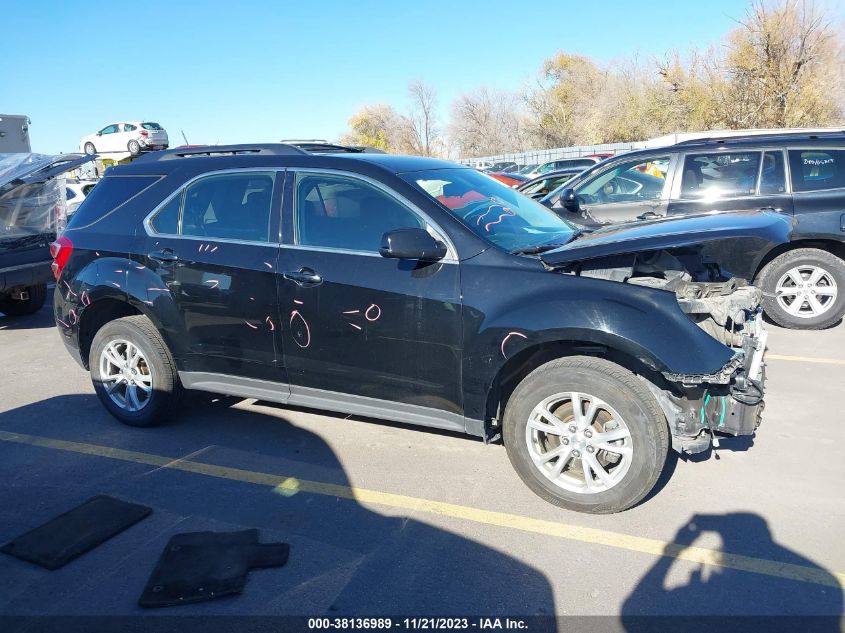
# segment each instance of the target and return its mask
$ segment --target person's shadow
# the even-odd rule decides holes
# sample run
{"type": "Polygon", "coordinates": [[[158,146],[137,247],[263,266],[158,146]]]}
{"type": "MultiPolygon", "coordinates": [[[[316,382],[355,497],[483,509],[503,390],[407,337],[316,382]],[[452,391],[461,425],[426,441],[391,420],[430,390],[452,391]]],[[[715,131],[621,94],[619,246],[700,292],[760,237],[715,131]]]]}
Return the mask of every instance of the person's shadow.
{"type": "MultiPolygon", "coordinates": [[[[281,417],[250,408],[230,408],[233,399],[219,399],[213,406],[194,397],[182,417],[171,424],[147,429],[125,428],[105,413],[94,395],[56,396],[0,413],[0,430],[115,447],[140,454],[181,455],[182,459],[295,478],[306,484],[298,493],[296,482],[283,486],[247,483],[230,478],[201,476],[181,471],[4,441],[0,443],[0,477],[17,482],[0,489],[0,542],[7,541],[97,494],[107,494],[153,507],[153,515],[54,573],[6,556],[0,556],[0,586],[16,587],[0,599],[0,613],[55,615],[139,615],[136,601],[167,540],[177,532],[260,528],[262,542],[283,541],[292,545],[287,566],[251,572],[243,595],[158,611],[155,615],[297,615],[337,617],[387,615],[408,617],[429,615],[554,616],[554,591],[543,573],[508,554],[508,531],[457,523],[427,515],[407,516],[407,510],[387,507],[383,513],[325,488],[318,495],[308,489],[307,482],[319,482],[345,490],[351,484],[338,457],[323,438],[281,417]],[[26,463],[34,475],[24,480],[15,473],[26,463]]],[[[349,446],[348,460],[370,449],[363,443],[349,446]]],[[[344,420],[324,420],[327,434],[344,420]]],[[[392,487],[388,476],[383,488],[402,494],[401,483],[392,487]]],[[[395,463],[413,470],[413,460],[395,463]]],[[[542,628],[555,629],[553,617],[542,628]]]]}
{"type": "Polygon", "coordinates": [[[838,578],[819,565],[774,541],[766,520],[753,513],[738,512],[721,515],[694,515],[677,533],[672,544],[667,544],[663,555],[638,583],[622,606],[622,624],[631,633],[666,630],[674,626],[685,631],[761,631],[840,632],[843,609],[843,594],[838,578]],[[677,560],[677,556],[706,534],[717,534],[721,539],[724,566],[709,566],[677,560]],[[783,574],[788,577],[774,576],[766,571],[783,574]]]}

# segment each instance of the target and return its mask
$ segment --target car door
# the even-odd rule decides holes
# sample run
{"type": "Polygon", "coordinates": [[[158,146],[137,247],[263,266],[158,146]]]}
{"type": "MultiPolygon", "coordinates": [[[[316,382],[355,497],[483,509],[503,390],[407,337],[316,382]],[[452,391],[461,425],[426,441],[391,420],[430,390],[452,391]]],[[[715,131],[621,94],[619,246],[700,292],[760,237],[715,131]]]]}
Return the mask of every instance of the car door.
{"type": "Polygon", "coordinates": [[[660,153],[650,156],[639,156],[633,159],[617,161],[598,171],[576,186],[574,190],[577,197],[579,209],[578,213],[590,223],[603,224],[631,221],[639,218],[658,217],[666,214],[669,198],[675,155],[670,153],[660,153]]]}
{"type": "Polygon", "coordinates": [[[100,130],[97,145],[98,152],[114,152],[119,150],[115,149],[117,145],[115,138],[118,134],[119,130],[119,124],[112,124],[100,130]]]}
{"type": "Polygon", "coordinates": [[[129,141],[138,137],[137,125],[125,123],[122,126],[122,131],[116,136],[120,136],[118,143],[122,149],[121,151],[128,151],[128,145],[129,141]]]}
{"type": "Polygon", "coordinates": [[[790,148],[788,152],[796,222],[796,231],[807,236],[826,236],[839,230],[840,239],[845,240],[845,205],[842,200],[845,195],[845,147],[814,147],[790,148]]]}
{"type": "Polygon", "coordinates": [[[378,251],[384,232],[407,227],[425,228],[448,244],[444,234],[418,208],[379,182],[346,172],[300,170],[287,180],[290,185],[285,197],[285,233],[280,256],[279,296],[284,338],[285,362],[291,385],[291,402],[321,407],[330,399],[336,409],[463,430],[461,375],[462,339],[459,265],[452,246],[445,260],[433,263],[381,258],[378,251]]]}
{"type": "Polygon", "coordinates": [[[172,297],[184,328],[186,355],[184,371],[220,374],[286,383],[279,342],[280,327],[276,297],[276,271],[278,252],[278,216],[284,173],[270,170],[244,169],[219,172],[194,179],[160,206],[146,221],[146,265],[161,277],[164,285],[146,289],[148,302],[155,302],[162,293],[172,297]]]}
{"type": "Polygon", "coordinates": [[[782,149],[764,149],[702,152],[688,153],[681,157],[668,209],[668,215],[682,215],[718,211],[746,211],[765,210],[792,213],[792,198],[786,182],[784,153],[782,149]]]}

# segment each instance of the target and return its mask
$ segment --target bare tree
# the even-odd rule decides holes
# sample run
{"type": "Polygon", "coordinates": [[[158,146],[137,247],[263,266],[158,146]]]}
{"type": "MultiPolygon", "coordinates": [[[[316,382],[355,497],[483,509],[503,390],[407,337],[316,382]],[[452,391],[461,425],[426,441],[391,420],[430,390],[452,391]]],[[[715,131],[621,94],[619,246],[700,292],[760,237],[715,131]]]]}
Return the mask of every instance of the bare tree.
{"type": "Polygon", "coordinates": [[[518,98],[515,94],[503,91],[495,91],[482,87],[470,93],[464,94],[454,100],[451,106],[451,121],[449,127],[449,140],[460,156],[476,156],[493,155],[508,152],[520,151],[526,148],[521,108],[518,98]]]}
{"type": "Polygon", "coordinates": [[[436,110],[437,104],[437,96],[434,88],[420,81],[413,81],[409,86],[410,108],[408,114],[405,118],[406,124],[405,144],[412,153],[424,156],[432,156],[441,153],[443,149],[436,110]]]}

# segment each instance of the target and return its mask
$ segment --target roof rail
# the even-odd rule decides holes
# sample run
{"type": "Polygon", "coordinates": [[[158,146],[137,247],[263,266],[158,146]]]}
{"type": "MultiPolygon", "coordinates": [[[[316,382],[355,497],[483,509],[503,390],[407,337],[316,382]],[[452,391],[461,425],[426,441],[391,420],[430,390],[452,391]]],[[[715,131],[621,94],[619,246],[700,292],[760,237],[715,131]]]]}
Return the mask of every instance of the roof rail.
{"type": "Polygon", "coordinates": [[[288,141],[288,143],[309,153],[386,153],[380,149],[364,146],[352,146],[337,144],[313,140],[315,141],[288,141]]]}
{"type": "Polygon", "coordinates": [[[227,155],[299,155],[308,153],[294,145],[277,143],[259,144],[214,145],[186,148],[179,148],[148,153],[140,157],[134,162],[154,162],[191,157],[209,157],[227,155]]]}
{"type": "Polygon", "coordinates": [[[841,130],[831,130],[817,131],[807,130],[803,131],[793,130],[775,131],[758,134],[728,135],[723,136],[701,137],[679,141],[674,145],[688,145],[709,143],[714,144],[722,144],[730,141],[753,140],[759,140],[775,138],[796,137],[800,138],[804,137],[812,139],[831,137],[836,137],[845,134],[845,129],[841,130]]]}

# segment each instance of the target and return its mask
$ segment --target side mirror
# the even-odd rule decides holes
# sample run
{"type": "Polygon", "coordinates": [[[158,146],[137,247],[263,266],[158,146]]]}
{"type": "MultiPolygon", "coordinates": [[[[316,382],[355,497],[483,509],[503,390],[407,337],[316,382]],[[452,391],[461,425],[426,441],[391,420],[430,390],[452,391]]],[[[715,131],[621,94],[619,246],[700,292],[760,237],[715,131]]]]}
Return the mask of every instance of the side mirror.
{"type": "Polygon", "coordinates": [[[388,258],[417,260],[425,262],[432,262],[441,260],[446,256],[447,250],[445,245],[434,238],[425,229],[415,228],[404,228],[384,233],[379,251],[382,257],[388,258]]]}
{"type": "Polygon", "coordinates": [[[563,207],[570,211],[575,212],[579,211],[580,208],[578,198],[573,188],[565,188],[560,195],[560,201],[563,207]]]}

